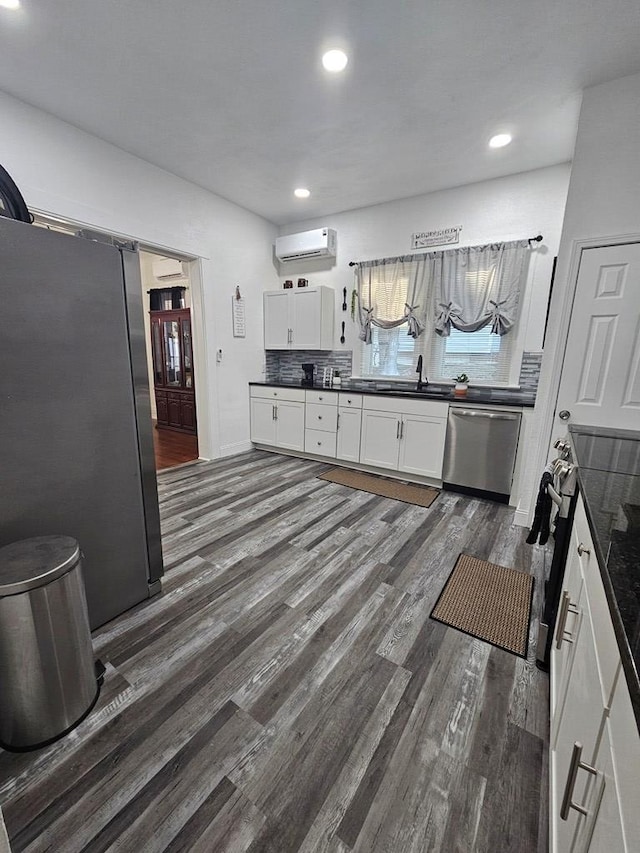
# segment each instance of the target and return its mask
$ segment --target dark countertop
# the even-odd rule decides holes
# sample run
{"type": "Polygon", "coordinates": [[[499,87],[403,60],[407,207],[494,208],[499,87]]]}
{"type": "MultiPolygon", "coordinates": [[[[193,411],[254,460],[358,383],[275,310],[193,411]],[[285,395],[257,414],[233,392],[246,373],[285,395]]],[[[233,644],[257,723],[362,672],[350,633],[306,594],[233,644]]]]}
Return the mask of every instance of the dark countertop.
{"type": "Polygon", "coordinates": [[[640,436],[640,432],[577,426],[569,427],[578,469],[578,480],[593,538],[604,587],[610,608],[614,628],[637,722],[640,730],[640,436]]]}
{"type": "MultiPolygon", "coordinates": [[[[466,397],[454,397],[453,386],[441,385],[434,383],[425,390],[417,391],[415,382],[407,383],[394,383],[379,381],[350,379],[343,381],[340,387],[327,388],[320,383],[314,383],[313,390],[350,391],[354,393],[418,399],[428,399],[459,403],[500,405],[522,407],[533,407],[535,403],[535,392],[483,387],[469,387],[466,397]]],[[[270,386],[288,388],[303,388],[312,386],[302,386],[300,382],[286,381],[261,381],[248,383],[252,385],[270,386]]]]}

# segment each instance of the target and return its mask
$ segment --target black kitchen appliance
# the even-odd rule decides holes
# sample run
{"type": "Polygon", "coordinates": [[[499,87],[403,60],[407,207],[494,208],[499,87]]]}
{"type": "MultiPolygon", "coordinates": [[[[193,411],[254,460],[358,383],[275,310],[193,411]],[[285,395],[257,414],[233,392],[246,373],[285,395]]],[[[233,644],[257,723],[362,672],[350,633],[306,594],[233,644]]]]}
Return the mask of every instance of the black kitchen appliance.
{"type": "Polygon", "coordinates": [[[33,219],[18,188],[10,176],[2,166],[0,166],[0,216],[2,216],[31,224],[33,219]]]}
{"type": "Polygon", "coordinates": [[[539,625],[536,658],[537,667],[548,672],[551,646],[559,608],[562,584],[569,546],[577,493],[577,467],[573,458],[571,443],[568,436],[564,439],[559,439],[553,444],[559,456],[544,470],[552,476],[545,486],[548,495],[557,508],[554,526],[554,549],[549,574],[544,587],[544,600],[539,625]]]}
{"type": "Polygon", "coordinates": [[[302,369],[304,372],[304,376],[301,382],[303,386],[313,387],[314,379],[315,363],[302,363],[302,369]]]}

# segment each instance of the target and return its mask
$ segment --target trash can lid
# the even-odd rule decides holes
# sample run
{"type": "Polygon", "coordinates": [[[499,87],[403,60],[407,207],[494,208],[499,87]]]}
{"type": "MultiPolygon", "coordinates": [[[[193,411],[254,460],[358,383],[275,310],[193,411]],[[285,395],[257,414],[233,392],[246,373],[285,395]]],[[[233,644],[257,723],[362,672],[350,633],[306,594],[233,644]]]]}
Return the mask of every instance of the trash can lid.
{"type": "Polygon", "coordinates": [[[0,548],[0,596],[12,595],[25,592],[46,585],[60,577],[72,569],[80,559],[80,550],[78,542],[72,537],[61,535],[49,535],[21,540],[0,548]]]}

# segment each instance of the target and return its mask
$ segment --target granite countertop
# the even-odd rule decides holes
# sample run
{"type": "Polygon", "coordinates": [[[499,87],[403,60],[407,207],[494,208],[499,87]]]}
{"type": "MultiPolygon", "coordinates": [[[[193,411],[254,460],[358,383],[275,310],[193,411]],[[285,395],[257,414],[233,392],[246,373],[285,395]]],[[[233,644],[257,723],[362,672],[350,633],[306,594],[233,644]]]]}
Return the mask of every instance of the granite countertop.
{"type": "Polygon", "coordinates": [[[640,432],[577,426],[569,427],[575,455],[578,466],[578,483],[582,494],[614,627],[638,725],[640,730],[640,436],[640,432]]]}
{"type": "MultiPolygon", "coordinates": [[[[513,389],[478,387],[469,387],[466,397],[454,397],[453,386],[448,385],[430,384],[426,390],[417,391],[416,382],[406,383],[396,383],[368,380],[349,379],[343,381],[340,387],[327,388],[320,383],[314,383],[313,390],[351,391],[355,393],[419,399],[428,399],[459,403],[500,405],[522,407],[533,407],[535,403],[535,392],[513,389]]],[[[289,388],[312,387],[302,386],[300,382],[284,381],[268,381],[250,382],[249,385],[257,385],[289,388]]]]}

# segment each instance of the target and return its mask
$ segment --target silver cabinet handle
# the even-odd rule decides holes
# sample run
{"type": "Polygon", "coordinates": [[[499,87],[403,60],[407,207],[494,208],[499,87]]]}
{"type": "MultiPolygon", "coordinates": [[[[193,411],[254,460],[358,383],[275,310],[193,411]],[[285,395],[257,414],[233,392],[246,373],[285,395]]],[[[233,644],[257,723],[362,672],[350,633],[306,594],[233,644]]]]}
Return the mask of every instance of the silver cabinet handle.
{"type": "Polygon", "coordinates": [[[340,427],[340,413],[337,414],[336,430],[338,431],[340,427]]]}
{"type": "Polygon", "coordinates": [[[321,441],[318,441],[317,444],[319,446],[321,446],[322,442],[321,444],[321,441]]]}
{"type": "Polygon", "coordinates": [[[573,802],[573,796],[578,770],[582,769],[594,775],[597,775],[597,770],[586,763],[582,762],[581,757],[583,748],[581,743],[576,741],[574,744],[566,783],[561,807],[560,816],[565,822],[568,818],[570,809],[573,808],[584,816],[588,816],[588,810],[581,804],[573,802]]]}
{"type": "Polygon", "coordinates": [[[563,641],[573,644],[573,637],[572,633],[566,630],[566,623],[569,612],[577,616],[579,612],[571,602],[569,593],[565,590],[562,594],[562,599],[558,619],[556,637],[556,648],[560,649],[563,641]]]}
{"type": "Polygon", "coordinates": [[[352,400],[351,402],[351,399],[348,398],[347,401],[348,404],[351,404],[352,400]]]}
{"type": "Polygon", "coordinates": [[[460,417],[471,417],[497,420],[514,421],[518,419],[519,415],[515,414],[513,415],[490,412],[485,411],[460,409],[453,407],[450,410],[453,415],[460,417]]]}
{"type": "Polygon", "coordinates": [[[583,556],[584,554],[589,555],[591,554],[591,551],[582,544],[584,543],[579,543],[577,547],[577,551],[579,555],[579,556],[583,556]]]}
{"type": "Polygon", "coordinates": [[[274,405],[275,414],[275,418],[274,418],[277,422],[278,416],[278,409],[277,405],[275,407],[274,405]]]}
{"type": "Polygon", "coordinates": [[[316,416],[318,417],[318,420],[322,420],[322,416],[320,415],[316,416]]]}
{"type": "Polygon", "coordinates": [[[319,401],[322,401],[323,400],[323,396],[320,395],[318,398],[319,401]]]}
{"type": "Polygon", "coordinates": [[[272,420],[275,420],[275,405],[272,405],[272,420]]]}
{"type": "Polygon", "coordinates": [[[401,420],[400,425],[400,439],[403,439],[404,427],[404,422],[405,421],[401,420]]]}
{"type": "Polygon", "coordinates": [[[399,439],[400,435],[400,421],[397,421],[397,425],[396,438],[399,439]]]}

